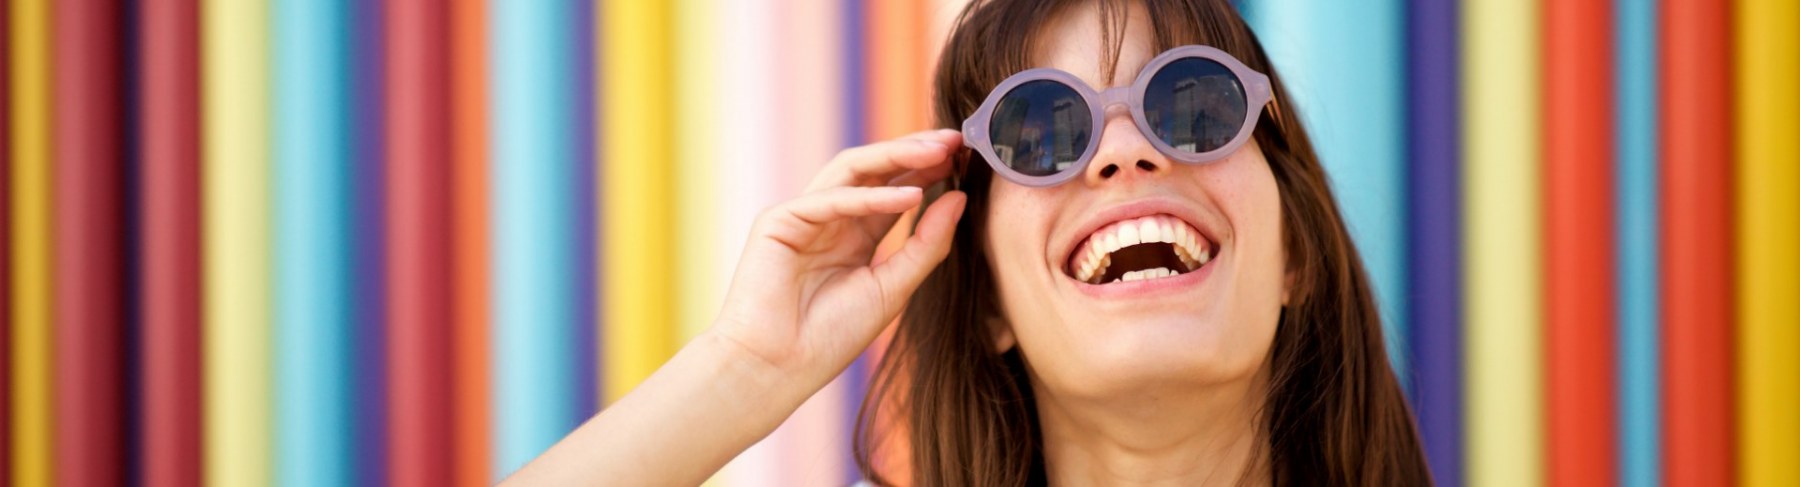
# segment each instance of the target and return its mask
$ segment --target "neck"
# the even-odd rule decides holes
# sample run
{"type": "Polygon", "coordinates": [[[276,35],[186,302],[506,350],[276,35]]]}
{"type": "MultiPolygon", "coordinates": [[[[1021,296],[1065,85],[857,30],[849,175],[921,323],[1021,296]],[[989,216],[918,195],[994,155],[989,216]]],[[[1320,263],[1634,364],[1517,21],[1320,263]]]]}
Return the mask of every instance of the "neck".
{"type": "Polygon", "coordinates": [[[1265,485],[1270,482],[1262,454],[1267,441],[1256,419],[1267,392],[1266,370],[1243,380],[1200,387],[1141,387],[1138,391],[1101,398],[1058,398],[1033,380],[1043,432],[1045,460],[1051,482],[1057,485],[1265,485]]]}

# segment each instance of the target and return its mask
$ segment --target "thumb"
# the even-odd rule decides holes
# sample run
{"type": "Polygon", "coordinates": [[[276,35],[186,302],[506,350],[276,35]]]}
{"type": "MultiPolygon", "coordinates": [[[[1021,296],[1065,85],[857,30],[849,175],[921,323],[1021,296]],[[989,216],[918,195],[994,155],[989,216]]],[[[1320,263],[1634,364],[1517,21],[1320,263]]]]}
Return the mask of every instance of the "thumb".
{"type": "Polygon", "coordinates": [[[907,239],[900,250],[888,259],[874,266],[871,270],[881,290],[883,325],[893,319],[901,310],[908,299],[934,267],[945,259],[950,249],[957,224],[963,215],[967,200],[966,194],[952,190],[942,196],[921,214],[915,233],[907,239]]]}

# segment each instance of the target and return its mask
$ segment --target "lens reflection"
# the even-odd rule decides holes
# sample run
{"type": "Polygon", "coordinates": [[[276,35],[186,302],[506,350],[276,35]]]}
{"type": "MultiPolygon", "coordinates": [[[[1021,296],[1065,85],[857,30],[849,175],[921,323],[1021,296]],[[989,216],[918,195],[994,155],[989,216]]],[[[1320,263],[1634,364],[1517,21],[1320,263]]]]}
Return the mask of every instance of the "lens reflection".
{"type": "Polygon", "coordinates": [[[1245,119],[1246,103],[1243,89],[1237,77],[1226,67],[1214,61],[1201,58],[1186,58],[1169,63],[1155,73],[1144,94],[1144,112],[1146,120],[1157,137],[1177,150],[1193,153],[1203,153],[1219,149],[1236,136],[1245,119]]]}
{"type": "Polygon", "coordinates": [[[1009,91],[997,104],[990,123],[990,142],[1000,162],[1020,173],[1032,176],[1046,176],[1068,169],[1085,153],[1090,142],[1092,118],[1088,105],[1073,88],[1055,81],[1039,80],[1025,83],[1009,91]]]}

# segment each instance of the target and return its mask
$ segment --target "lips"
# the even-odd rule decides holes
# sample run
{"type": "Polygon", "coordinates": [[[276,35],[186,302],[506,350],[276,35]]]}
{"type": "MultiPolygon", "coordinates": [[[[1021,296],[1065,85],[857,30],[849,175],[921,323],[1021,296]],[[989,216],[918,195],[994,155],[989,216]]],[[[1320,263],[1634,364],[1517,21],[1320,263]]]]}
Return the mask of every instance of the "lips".
{"type": "Polygon", "coordinates": [[[1203,233],[1187,222],[1170,214],[1159,213],[1123,219],[1102,225],[1086,237],[1072,252],[1065,269],[1069,276],[1081,282],[1102,285],[1174,277],[1195,271],[1210,262],[1216,247],[1203,233]]]}

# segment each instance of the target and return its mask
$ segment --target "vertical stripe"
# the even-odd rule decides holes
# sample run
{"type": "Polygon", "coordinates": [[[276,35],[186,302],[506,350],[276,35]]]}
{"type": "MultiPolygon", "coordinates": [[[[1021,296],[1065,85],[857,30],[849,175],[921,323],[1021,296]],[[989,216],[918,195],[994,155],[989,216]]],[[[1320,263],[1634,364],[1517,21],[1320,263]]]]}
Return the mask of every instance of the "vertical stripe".
{"type": "Polygon", "coordinates": [[[1374,0],[1358,2],[1309,2],[1298,0],[1265,0],[1258,5],[1255,27],[1286,87],[1292,104],[1301,108],[1302,118],[1331,182],[1344,219],[1366,267],[1383,321],[1387,348],[1396,376],[1410,389],[1411,377],[1407,364],[1407,309],[1403,304],[1406,250],[1403,219],[1406,215],[1405,157],[1404,52],[1403,2],[1399,0],[1374,0]]]}
{"type": "Polygon", "coordinates": [[[347,335],[351,360],[347,368],[351,405],[350,465],[355,481],[362,486],[386,484],[387,396],[385,308],[387,304],[384,250],[387,228],[384,191],[386,186],[384,133],[386,60],[384,45],[383,1],[359,1],[350,3],[347,11],[349,31],[344,43],[340,44],[348,71],[346,136],[349,147],[347,220],[350,226],[345,241],[349,248],[349,266],[344,275],[351,280],[342,285],[349,294],[350,315],[347,335]]]}
{"type": "Polygon", "coordinates": [[[272,319],[272,177],[269,6],[265,1],[207,0],[202,7],[203,62],[202,133],[204,206],[203,253],[205,382],[204,475],[210,485],[263,485],[273,482],[272,319]]]}
{"type": "MultiPolygon", "coordinates": [[[[866,52],[869,60],[866,90],[868,100],[866,134],[871,141],[886,140],[931,127],[929,88],[933,45],[923,40],[929,36],[931,20],[929,4],[909,0],[871,0],[865,12],[867,40],[866,52]]],[[[868,447],[876,451],[872,460],[880,474],[888,480],[901,485],[910,484],[910,434],[893,404],[884,404],[875,411],[873,423],[881,426],[865,437],[874,440],[868,447]]],[[[896,251],[906,238],[906,231],[891,231],[877,248],[878,258],[896,251]]],[[[870,348],[871,360],[880,364],[892,338],[893,326],[890,325],[870,348]]],[[[904,390],[905,374],[897,371],[891,380],[901,383],[895,390],[904,390]]],[[[911,216],[902,216],[895,228],[909,228],[911,216]]]]}
{"type": "Polygon", "coordinates": [[[124,335],[123,256],[123,181],[121,60],[118,36],[122,29],[119,5],[97,0],[57,1],[52,14],[53,98],[53,237],[58,248],[53,259],[55,278],[53,312],[55,436],[54,447],[56,483],[69,485],[104,485],[124,482],[124,335]]]}
{"type": "Polygon", "coordinates": [[[1408,76],[1407,148],[1409,152],[1408,195],[1408,292],[1412,361],[1412,396],[1420,434],[1434,478],[1439,485],[1456,486],[1463,483],[1463,364],[1461,279],[1462,275],[1460,136],[1457,3],[1453,0],[1409,0],[1407,24],[1408,76]]]}
{"type": "Polygon", "coordinates": [[[454,485],[461,487],[486,487],[494,480],[490,474],[491,457],[489,339],[490,295],[488,193],[488,141],[486,15],[484,0],[455,0],[450,7],[450,114],[450,156],[452,224],[451,262],[453,358],[451,368],[454,375],[452,404],[454,456],[454,485]]]}
{"type": "Polygon", "coordinates": [[[708,0],[681,0],[676,2],[675,69],[676,95],[673,100],[676,113],[675,138],[676,165],[675,169],[676,211],[677,288],[676,323],[680,331],[679,341],[686,343],[706,330],[718,312],[731,271],[719,263],[721,230],[718,224],[719,192],[726,183],[718,178],[717,169],[727,163],[715,160],[720,154],[718,143],[723,127],[719,92],[723,83],[719,78],[722,18],[715,3],[708,0]]]}
{"type": "MultiPolygon", "coordinates": [[[[721,11],[720,26],[721,47],[719,71],[731,74],[730,82],[719,83],[721,138],[719,147],[731,148],[731,162],[716,165],[720,180],[717,211],[723,230],[716,261],[722,262],[721,269],[735,269],[756,213],[774,203],[778,178],[774,173],[779,164],[776,153],[780,138],[780,107],[776,101],[778,60],[782,53],[777,46],[779,12],[761,2],[728,2],[721,11]]],[[[766,438],[747,449],[725,467],[720,475],[727,485],[769,485],[780,455],[770,440],[766,438]]]]}
{"type": "Polygon", "coordinates": [[[385,450],[389,463],[384,484],[400,486],[438,486],[450,484],[452,474],[451,336],[442,328],[451,322],[451,172],[443,170],[450,162],[449,12],[424,0],[389,0],[384,13],[385,55],[389,62],[386,80],[386,208],[390,234],[386,240],[389,401],[389,434],[385,450]]]}
{"type": "Polygon", "coordinates": [[[12,252],[14,248],[12,226],[13,221],[11,184],[13,163],[12,101],[12,44],[11,3],[0,8],[0,482],[13,482],[13,413],[16,394],[13,387],[13,348],[14,338],[12,252]]]}
{"type": "Polygon", "coordinates": [[[52,288],[51,261],[54,253],[51,234],[51,97],[53,92],[51,80],[50,2],[46,0],[18,0],[9,3],[11,131],[11,177],[12,289],[12,389],[11,444],[13,485],[34,486],[51,484],[53,406],[52,401],[52,288]]]}
{"type": "MultiPolygon", "coordinates": [[[[837,20],[841,25],[842,41],[837,47],[844,76],[841,87],[842,112],[841,117],[843,145],[849,147],[864,145],[869,142],[866,138],[867,112],[866,63],[867,27],[867,0],[845,0],[837,20]]],[[[853,445],[861,406],[867,396],[872,360],[871,354],[866,350],[855,359],[843,374],[845,403],[841,410],[841,435],[853,445]]],[[[844,475],[834,483],[850,485],[863,479],[855,460],[855,450],[846,447],[841,454],[844,460],[844,475]]]]}
{"type": "Polygon", "coordinates": [[[598,316],[603,306],[598,286],[604,269],[599,260],[597,230],[600,226],[597,190],[599,184],[596,163],[599,136],[596,121],[598,98],[595,24],[596,20],[595,2],[576,2],[575,9],[567,13],[566,21],[571,24],[568,37],[560,41],[572,47],[570,61],[574,67],[569,96],[573,117],[569,150],[574,158],[574,167],[567,180],[573,185],[575,214],[573,218],[575,255],[571,268],[576,270],[573,290],[575,325],[570,339],[575,348],[576,367],[571,385],[574,392],[576,417],[571,429],[598,411],[603,403],[600,354],[601,342],[598,316]]]}
{"type": "Polygon", "coordinates": [[[201,313],[200,238],[199,15],[197,0],[182,0],[149,5],[140,12],[139,90],[141,142],[142,198],[139,205],[143,245],[136,259],[142,267],[142,371],[144,395],[139,423],[142,429],[143,483],[150,486],[189,486],[201,483],[200,435],[201,313]]]}
{"type": "MultiPolygon", "coordinates": [[[[841,92],[843,67],[836,51],[837,42],[818,42],[819,39],[839,39],[839,4],[793,1],[784,8],[789,14],[778,18],[777,40],[784,55],[779,58],[776,96],[787,128],[781,131],[777,164],[773,168],[781,179],[779,199],[796,197],[816,173],[842,146],[841,92]]],[[[839,430],[838,412],[844,408],[845,380],[841,376],[827,384],[801,405],[771,436],[781,454],[779,485],[827,485],[844,476],[841,462],[834,461],[838,453],[849,451],[848,431],[839,430]]]]}
{"type": "Polygon", "coordinates": [[[1463,3],[1462,22],[1463,38],[1464,168],[1465,316],[1466,384],[1466,478],[1469,485],[1533,486],[1543,481],[1540,337],[1540,270],[1538,92],[1538,10],[1534,3],[1509,0],[1471,0],[1463,3]]]}
{"type": "Polygon", "coordinates": [[[870,140],[890,139],[931,127],[929,89],[929,62],[931,46],[920,39],[927,33],[927,9],[920,2],[913,0],[871,0],[867,11],[868,25],[869,79],[868,92],[870,103],[868,128],[870,140]]]}
{"type": "Polygon", "coordinates": [[[351,290],[355,248],[351,238],[356,185],[352,180],[351,76],[348,44],[352,26],[348,1],[277,0],[274,7],[274,167],[276,287],[276,483],[299,485],[348,484],[355,480],[355,411],[353,378],[355,309],[351,290]]]}
{"type": "Polygon", "coordinates": [[[1656,0],[1616,0],[1616,101],[1617,227],[1618,359],[1618,408],[1619,482],[1626,487],[1651,487],[1660,485],[1660,430],[1658,337],[1657,252],[1659,237],[1657,221],[1657,10],[1656,0]]]}
{"type": "Polygon", "coordinates": [[[1548,484],[1571,486],[1616,484],[1614,338],[1612,130],[1612,45],[1610,0],[1561,0],[1543,2],[1543,133],[1544,339],[1546,378],[1546,468],[1548,484]]]}
{"type": "Polygon", "coordinates": [[[505,477],[552,444],[579,422],[573,388],[576,369],[574,334],[576,273],[589,271],[574,268],[575,185],[569,180],[575,169],[572,148],[571,65],[567,14],[572,4],[561,0],[491,1],[490,81],[493,91],[489,104],[493,122],[492,159],[493,341],[494,388],[493,392],[494,476],[505,477]]]}
{"type": "Polygon", "coordinates": [[[606,398],[615,402],[661,365],[673,351],[673,298],[672,215],[671,145],[674,138],[669,110],[672,106],[671,9],[663,3],[626,0],[607,0],[599,13],[603,96],[601,138],[607,142],[602,149],[603,173],[601,178],[603,251],[605,260],[603,333],[606,398]]]}
{"type": "Polygon", "coordinates": [[[1789,0],[1741,0],[1736,3],[1736,80],[1735,85],[1737,169],[1737,281],[1740,327],[1737,340],[1739,460],[1737,466],[1744,486],[1800,485],[1800,367],[1800,256],[1795,253],[1800,247],[1800,2],[1789,0]]]}
{"type": "Polygon", "coordinates": [[[1732,325],[1731,162],[1730,3],[1711,0],[1667,0],[1663,1],[1662,101],[1663,212],[1662,229],[1663,336],[1664,480],[1672,485],[1728,485],[1734,482],[1732,358],[1732,325]]]}

